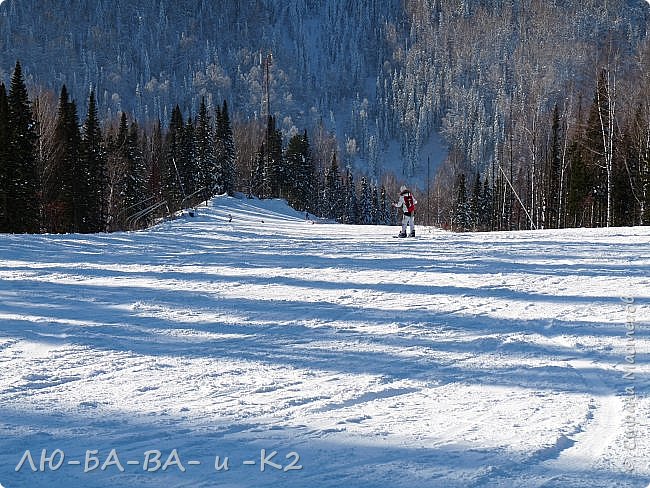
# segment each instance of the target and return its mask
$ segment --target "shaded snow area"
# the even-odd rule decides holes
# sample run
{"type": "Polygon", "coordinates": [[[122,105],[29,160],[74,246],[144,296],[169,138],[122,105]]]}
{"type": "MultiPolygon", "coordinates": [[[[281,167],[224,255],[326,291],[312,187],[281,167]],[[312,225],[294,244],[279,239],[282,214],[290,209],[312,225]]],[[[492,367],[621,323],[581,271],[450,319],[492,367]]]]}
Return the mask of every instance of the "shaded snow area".
{"type": "Polygon", "coordinates": [[[277,200],[263,202],[219,197],[197,212],[146,231],[105,235],[0,236],[0,484],[6,488],[135,487],[646,487],[650,480],[648,322],[650,315],[650,228],[455,234],[419,227],[417,239],[393,239],[398,228],[312,223],[277,200]]]}

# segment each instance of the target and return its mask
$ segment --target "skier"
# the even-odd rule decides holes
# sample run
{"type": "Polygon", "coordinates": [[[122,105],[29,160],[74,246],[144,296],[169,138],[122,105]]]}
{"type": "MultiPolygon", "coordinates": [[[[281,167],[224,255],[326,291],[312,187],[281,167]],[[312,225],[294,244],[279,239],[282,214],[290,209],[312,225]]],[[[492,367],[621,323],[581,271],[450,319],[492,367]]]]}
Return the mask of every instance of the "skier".
{"type": "Polygon", "coordinates": [[[400,188],[400,198],[398,202],[392,204],[397,208],[401,208],[403,213],[402,228],[398,237],[402,238],[407,237],[406,230],[408,224],[410,227],[410,237],[415,237],[414,218],[415,206],[417,202],[412,194],[404,184],[400,188]]]}

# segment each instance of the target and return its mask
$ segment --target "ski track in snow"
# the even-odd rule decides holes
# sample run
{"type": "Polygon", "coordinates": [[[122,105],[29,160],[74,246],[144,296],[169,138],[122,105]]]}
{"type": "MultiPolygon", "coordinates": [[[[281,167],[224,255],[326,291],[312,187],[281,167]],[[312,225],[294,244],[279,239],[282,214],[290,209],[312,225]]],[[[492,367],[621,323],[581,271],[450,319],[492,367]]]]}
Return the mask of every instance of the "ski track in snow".
{"type": "Polygon", "coordinates": [[[650,314],[650,227],[472,234],[453,234],[418,226],[418,239],[391,239],[397,228],[312,223],[277,200],[262,202],[219,197],[192,218],[185,216],[146,231],[103,235],[0,236],[0,482],[5,488],[137,486],[148,487],[304,487],[499,487],[522,486],[645,487],[650,480],[648,325],[650,314]],[[179,456],[167,468],[148,471],[143,466],[147,451],[161,451],[163,464],[174,450],[179,456]],[[63,450],[66,459],[58,470],[40,469],[41,451],[63,450]],[[85,453],[91,449],[103,464],[113,448],[120,461],[84,473],[85,453]],[[262,448],[283,468],[295,462],[303,469],[284,471],[259,462],[262,448]],[[17,465],[28,448],[38,471],[17,465]],[[229,471],[215,469],[215,456],[229,459],[229,471]],[[629,309],[620,296],[635,298],[629,309]],[[626,335],[626,324],[634,324],[634,333],[626,335]]]}

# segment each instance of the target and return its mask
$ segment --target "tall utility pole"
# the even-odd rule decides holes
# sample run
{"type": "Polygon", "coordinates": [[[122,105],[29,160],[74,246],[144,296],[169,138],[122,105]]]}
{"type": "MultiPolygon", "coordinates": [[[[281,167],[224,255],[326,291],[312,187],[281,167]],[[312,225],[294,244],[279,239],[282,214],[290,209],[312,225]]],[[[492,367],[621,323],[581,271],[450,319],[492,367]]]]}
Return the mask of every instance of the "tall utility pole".
{"type": "Polygon", "coordinates": [[[263,87],[264,85],[263,102],[263,112],[265,108],[265,110],[266,120],[271,113],[270,108],[270,67],[272,63],[272,52],[269,51],[266,57],[262,59],[262,55],[260,52],[260,63],[263,65],[264,79],[263,87]]]}
{"type": "Polygon", "coordinates": [[[262,126],[264,131],[264,135],[263,139],[264,143],[264,166],[261,196],[264,198],[268,197],[267,191],[268,189],[270,194],[269,180],[270,158],[269,150],[270,144],[269,135],[269,119],[271,115],[270,102],[270,66],[272,63],[272,54],[270,51],[264,58],[260,51],[260,64],[263,69],[263,91],[261,109],[262,126]]]}

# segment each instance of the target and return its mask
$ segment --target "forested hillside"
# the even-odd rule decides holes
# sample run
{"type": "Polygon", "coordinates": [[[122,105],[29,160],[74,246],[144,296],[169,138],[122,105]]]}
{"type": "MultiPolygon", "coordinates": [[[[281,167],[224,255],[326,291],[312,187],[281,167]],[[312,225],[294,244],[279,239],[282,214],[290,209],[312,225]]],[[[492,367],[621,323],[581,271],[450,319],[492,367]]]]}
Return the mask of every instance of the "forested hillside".
{"type": "Polygon", "coordinates": [[[7,81],[16,59],[21,61],[29,81],[58,91],[64,82],[74,99],[85,99],[91,86],[96,91],[100,117],[118,117],[121,110],[129,112],[140,122],[146,119],[168,121],[176,103],[186,114],[195,115],[204,96],[209,109],[226,98],[245,117],[264,117],[266,109],[264,61],[270,60],[270,106],[284,132],[316,125],[322,118],[332,129],[335,124],[344,133],[351,129],[334,118],[339,114],[349,120],[350,100],[369,98],[373,104],[378,67],[392,55],[385,37],[386,27],[403,21],[399,0],[376,0],[357,2],[334,0],[325,2],[309,0],[200,1],[190,0],[124,0],[71,1],[11,0],[0,6],[0,77],[7,81]]]}
{"type": "Polygon", "coordinates": [[[403,51],[398,69],[380,97],[394,100],[385,119],[394,125],[397,120],[408,161],[416,161],[417,152],[432,127],[441,131],[451,147],[449,160],[439,173],[436,183],[442,190],[442,200],[435,202],[436,211],[460,228],[503,228],[620,225],[648,223],[650,112],[649,47],[647,37],[649,13],[647,2],[590,0],[584,1],[466,1],[414,0],[406,3],[410,19],[409,48],[403,51]]]}
{"type": "MultiPolygon", "coordinates": [[[[64,84],[72,101],[79,101],[80,117],[85,118],[91,89],[95,95],[98,122],[106,133],[117,132],[124,112],[141,132],[140,145],[157,137],[167,139],[177,104],[189,126],[195,127],[203,99],[214,132],[217,110],[226,99],[232,114],[236,163],[234,189],[264,197],[286,195],[295,184],[284,180],[292,174],[285,159],[290,139],[303,134],[313,143],[310,152],[312,183],[302,192],[316,192],[316,201],[301,206],[343,221],[360,221],[359,198],[378,199],[402,180],[418,183],[424,221],[461,229],[509,229],[547,227],[647,224],[650,195],[650,96],[648,31],[650,8],[643,0],[544,1],[540,0],[373,0],[359,1],[268,0],[223,2],[150,0],[80,2],[9,0],[0,5],[0,80],[9,85],[16,60],[21,61],[34,112],[39,176],[48,168],[58,98],[64,84]],[[449,148],[448,158],[427,177],[425,165],[432,137],[441,134],[449,148]],[[401,162],[393,178],[386,169],[396,156],[401,162]]],[[[156,178],[151,167],[138,178],[156,178]]],[[[382,205],[375,202],[373,214],[383,214],[382,205]]]]}

